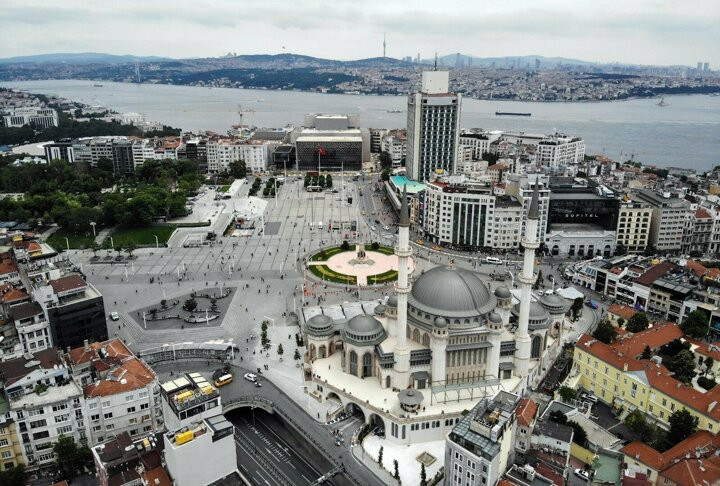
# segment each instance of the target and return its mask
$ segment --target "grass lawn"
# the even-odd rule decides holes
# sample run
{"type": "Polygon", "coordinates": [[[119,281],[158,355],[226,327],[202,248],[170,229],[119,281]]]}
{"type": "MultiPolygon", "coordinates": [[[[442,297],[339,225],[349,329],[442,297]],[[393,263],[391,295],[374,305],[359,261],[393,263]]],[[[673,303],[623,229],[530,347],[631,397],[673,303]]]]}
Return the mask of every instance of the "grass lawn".
{"type": "Polygon", "coordinates": [[[386,246],[380,246],[376,249],[372,249],[372,244],[366,244],[365,247],[366,251],[376,251],[383,254],[389,255],[393,255],[394,253],[394,248],[386,246]]]}
{"type": "Polygon", "coordinates": [[[376,284],[383,283],[397,280],[398,272],[394,270],[390,270],[381,274],[372,275],[367,277],[367,282],[370,284],[376,284]]]}
{"type": "Polygon", "coordinates": [[[348,284],[355,285],[357,281],[355,276],[346,275],[341,273],[335,272],[325,265],[310,265],[309,270],[315,275],[321,279],[326,281],[330,281],[343,284],[348,284]]]}
{"type": "Polygon", "coordinates": [[[57,251],[66,250],[68,242],[71,249],[86,249],[91,248],[94,238],[91,230],[85,233],[80,234],[76,234],[65,228],[61,228],[56,231],[47,239],[47,243],[57,251]],[[68,241],[64,240],[67,236],[68,241]]]}
{"type": "MultiPolygon", "coordinates": [[[[139,246],[155,246],[155,239],[154,235],[157,235],[160,245],[165,244],[175,229],[173,226],[157,225],[151,225],[146,227],[132,228],[118,228],[111,233],[115,247],[125,248],[130,245],[139,246]]],[[[105,244],[110,244],[109,238],[106,238],[105,244]]]]}
{"type": "Polygon", "coordinates": [[[227,193],[229,191],[230,187],[230,185],[222,185],[219,189],[218,191],[223,193],[227,193]]]}
{"type": "Polygon", "coordinates": [[[327,249],[317,253],[310,258],[310,261],[325,261],[331,257],[342,252],[351,251],[355,251],[355,245],[350,245],[350,248],[347,250],[345,250],[340,247],[335,247],[327,249]]]}

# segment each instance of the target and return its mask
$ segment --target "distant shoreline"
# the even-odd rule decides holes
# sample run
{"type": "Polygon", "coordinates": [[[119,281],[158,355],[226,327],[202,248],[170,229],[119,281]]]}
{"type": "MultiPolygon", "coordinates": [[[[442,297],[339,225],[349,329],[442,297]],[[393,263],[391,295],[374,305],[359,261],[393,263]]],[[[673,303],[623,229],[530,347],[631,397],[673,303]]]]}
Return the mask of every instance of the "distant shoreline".
{"type": "MultiPolygon", "coordinates": [[[[408,93],[372,93],[333,91],[326,92],[308,89],[293,89],[250,87],[206,86],[190,84],[160,83],[143,82],[139,83],[134,82],[96,79],[72,78],[48,78],[44,79],[30,79],[6,81],[0,81],[0,84],[35,82],[62,81],[79,81],[93,83],[103,82],[130,85],[153,85],[187,87],[206,89],[233,89],[263,92],[296,92],[326,95],[361,96],[388,97],[406,97],[408,93]]],[[[686,92],[662,94],[658,94],[651,96],[632,96],[624,98],[600,100],[595,99],[587,100],[533,100],[498,98],[480,98],[467,96],[459,92],[464,98],[478,101],[495,102],[538,103],[562,104],[585,103],[603,103],[622,102],[634,100],[655,99],[666,97],[692,96],[696,95],[705,96],[720,95],[720,86],[716,90],[708,92],[686,92]]]]}

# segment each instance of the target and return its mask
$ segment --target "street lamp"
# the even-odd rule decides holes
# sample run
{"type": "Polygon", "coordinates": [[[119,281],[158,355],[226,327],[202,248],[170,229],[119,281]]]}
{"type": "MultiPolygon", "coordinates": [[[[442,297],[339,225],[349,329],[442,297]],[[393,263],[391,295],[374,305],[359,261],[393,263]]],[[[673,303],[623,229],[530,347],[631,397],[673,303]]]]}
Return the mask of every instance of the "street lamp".
{"type": "Polygon", "coordinates": [[[91,222],[89,223],[92,227],[93,231],[93,236],[96,237],[96,222],[91,222]]]}
{"type": "Polygon", "coordinates": [[[66,246],[68,253],[70,249],[69,246],[69,239],[66,237],[64,237],[64,238],[66,242],[66,246]]]}
{"type": "Polygon", "coordinates": [[[111,248],[115,248],[114,241],[112,237],[113,236],[109,236],[109,237],[111,244],[111,248]]]}
{"type": "Polygon", "coordinates": [[[153,235],[155,239],[156,243],[156,249],[159,248],[159,240],[157,235],[153,235]]]}

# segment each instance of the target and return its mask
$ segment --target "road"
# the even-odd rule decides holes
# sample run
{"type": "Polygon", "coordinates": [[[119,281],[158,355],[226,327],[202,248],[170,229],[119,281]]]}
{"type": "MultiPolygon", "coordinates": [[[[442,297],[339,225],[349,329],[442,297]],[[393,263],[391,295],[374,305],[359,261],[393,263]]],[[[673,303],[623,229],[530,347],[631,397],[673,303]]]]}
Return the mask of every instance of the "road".
{"type": "MultiPolygon", "coordinates": [[[[263,386],[259,388],[242,378],[243,374],[251,370],[234,364],[232,372],[236,378],[231,383],[220,388],[222,402],[227,403],[238,397],[256,396],[272,401],[275,407],[294,420],[299,428],[303,431],[304,437],[300,437],[294,429],[285,425],[283,417],[270,415],[255,409],[255,427],[252,426],[252,411],[247,409],[241,413],[231,412],[227,416],[236,426],[238,431],[257,445],[260,453],[287,474],[302,470],[305,476],[318,475],[313,480],[332,469],[324,460],[319,448],[324,449],[336,465],[343,464],[349,474],[364,486],[379,486],[383,484],[375,475],[353,457],[348,445],[353,423],[349,421],[337,423],[335,429],[351,423],[345,430],[345,445],[341,447],[335,445],[331,426],[319,423],[311,417],[281,389],[263,375],[259,375],[263,386]],[[261,432],[262,436],[256,435],[255,431],[261,432]]],[[[169,378],[173,374],[197,371],[208,377],[219,365],[202,362],[175,362],[154,366],[161,382],[169,378]]],[[[239,454],[240,461],[248,470],[257,469],[261,474],[255,478],[264,482],[258,484],[268,486],[264,479],[268,479],[273,475],[255,461],[242,460],[243,454],[239,454]]],[[[334,477],[333,484],[342,486],[354,484],[348,480],[346,474],[334,477]]],[[[304,480],[296,484],[308,485],[304,480]]],[[[277,486],[272,481],[270,486],[277,486]]],[[[298,477],[289,475],[291,479],[298,477]]]]}

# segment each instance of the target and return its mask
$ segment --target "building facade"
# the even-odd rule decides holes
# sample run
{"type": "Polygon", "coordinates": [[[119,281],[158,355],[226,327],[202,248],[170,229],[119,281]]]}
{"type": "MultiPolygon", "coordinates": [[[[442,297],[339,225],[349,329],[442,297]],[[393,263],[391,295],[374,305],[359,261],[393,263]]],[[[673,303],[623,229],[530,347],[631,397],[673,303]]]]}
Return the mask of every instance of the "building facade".
{"type": "Polygon", "coordinates": [[[414,180],[425,181],[437,170],[441,170],[448,174],[454,174],[456,170],[461,104],[461,96],[449,92],[449,73],[445,71],[422,72],[422,82],[421,91],[408,95],[407,150],[406,168],[408,176],[414,180]]]}
{"type": "Polygon", "coordinates": [[[618,220],[616,232],[616,245],[621,245],[627,252],[636,253],[645,251],[649,242],[652,214],[651,208],[646,204],[636,201],[626,201],[621,201],[618,213],[618,220]]]}

